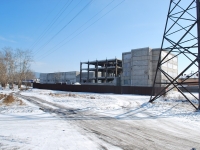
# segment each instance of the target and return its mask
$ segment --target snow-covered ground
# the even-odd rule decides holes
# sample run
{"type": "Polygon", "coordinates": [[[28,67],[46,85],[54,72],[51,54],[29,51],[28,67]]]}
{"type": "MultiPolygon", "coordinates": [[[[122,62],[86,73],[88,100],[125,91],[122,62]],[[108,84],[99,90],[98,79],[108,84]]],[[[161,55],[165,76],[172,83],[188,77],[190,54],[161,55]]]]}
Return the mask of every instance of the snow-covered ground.
{"type": "MultiPolygon", "coordinates": [[[[150,96],[130,95],[104,94],[69,92],[35,89],[20,92],[21,95],[31,97],[36,97],[50,103],[45,103],[44,106],[57,110],[61,106],[73,109],[80,113],[82,118],[75,116],[74,119],[64,118],[55,113],[50,113],[42,110],[37,106],[28,101],[24,98],[21,98],[23,104],[19,104],[15,103],[8,106],[4,104],[0,101],[0,149],[81,149],[85,150],[90,149],[135,149],[127,144],[127,140],[124,147],[122,142],[123,136],[118,133],[127,127],[128,131],[129,129],[128,124],[134,131],[135,135],[139,130],[143,129],[145,130],[138,133],[145,133],[137,136],[138,139],[144,140],[143,147],[135,148],[138,149],[165,149],[178,148],[182,149],[182,145],[178,145],[174,142],[170,147],[170,143],[166,147],[160,148],[158,144],[163,142],[162,137],[167,140],[176,139],[181,142],[189,138],[190,142],[186,142],[185,149],[192,148],[200,149],[200,112],[196,112],[194,108],[179,94],[175,92],[171,93],[164,98],[157,100],[153,103],[148,103],[150,96]],[[149,147],[145,143],[145,138],[148,138],[149,133],[155,143],[149,147]],[[112,134],[111,132],[109,135],[110,125],[106,128],[108,124],[113,124],[112,134]],[[90,132],[94,130],[100,132],[97,136],[90,132]],[[106,117],[112,118],[110,119],[104,119],[101,125],[101,119],[106,117]],[[160,136],[158,136],[152,131],[160,132],[160,136]],[[121,127],[116,125],[119,123],[116,121],[120,121],[121,127]],[[110,139],[104,137],[106,134],[110,139]],[[82,115],[87,113],[87,117],[82,115]],[[119,143],[117,141],[120,136],[119,143]],[[164,137],[168,135],[169,133],[169,137],[164,137]],[[148,137],[141,138],[141,137],[146,136],[148,137]]],[[[5,94],[19,92],[17,89],[13,91],[7,89],[0,91],[0,93],[5,94]]],[[[124,138],[134,144],[131,139],[124,138]]],[[[198,104],[196,100],[191,99],[194,103],[198,104]]],[[[134,134],[129,137],[133,138],[134,134]]],[[[199,95],[194,93],[197,97],[199,95]]]]}
{"type": "MultiPolygon", "coordinates": [[[[36,89],[25,91],[20,94],[27,96],[32,96],[40,98],[49,102],[54,102],[52,103],[60,104],[67,107],[75,108],[83,110],[91,110],[111,117],[115,117],[128,119],[128,117],[136,117],[130,114],[132,113],[127,111],[140,108],[146,108],[150,114],[154,116],[167,117],[173,117],[184,118],[188,120],[186,121],[200,122],[200,113],[196,112],[193,106],[189,104],[181,94],[177,92],[172,92],[165,97],[166,98],[161,98],[157,100],[153,103],[148,103],[150,96],[133,95],[127,95],[107,94],[87,93],[69,92],[58,91],[46,90],[36,89]]],[[[189,97],[192,101],[198,105],[198,101],[194,100],[190,95],[189,97]]],[[[198,97],[198,93],[192,93],[197,97],[198,97]]]]}
{"type": "MultiPolygon", "coordinates": [[[[23,99],[23,106],[16,103],[8,105],[3,104],[1,100],[0,103],[0,149],[27,149],[50,150],[57,150],[55,149],[62,150],[76,150],[81,149],[88,150],[101,149],[101,145],[105,145],[111,149],[120,149],[107,143],[103,143],[97,139],[95,143],[92,140],[81,134],[76,130],[77,127],[67,122],[53,114],[46,113],[39,109],[39,107],[23,99]]],[[[18,92],[18,90],[13,91],[8,89],[6,89],[0,92],[2,94],[8,94],[18,92]]],[[[36,96],[40,96],[40,90],[33,90],[33,95],[36,96]]],[[[32,93],[29,89],[29,92],[21,92],[24,93],[32,93]]]]}

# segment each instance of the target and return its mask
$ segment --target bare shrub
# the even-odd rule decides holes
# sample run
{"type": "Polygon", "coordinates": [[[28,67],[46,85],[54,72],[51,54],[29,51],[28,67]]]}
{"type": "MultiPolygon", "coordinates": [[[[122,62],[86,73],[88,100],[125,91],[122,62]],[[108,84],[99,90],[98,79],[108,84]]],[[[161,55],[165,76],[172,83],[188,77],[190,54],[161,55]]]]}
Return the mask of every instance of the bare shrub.
{"type": "Polygon", "coordinates": [[[86,98],[86,95],[79,95],[79,97],[86,98]]]}
{"type": "Polygon", "coordinates": [[[19,88],[20,91],[25,91],[25,89],[23,88],[19,88]]]}
{"type": "Polygon", "coordinates": [[[6,98],[6,94],[0,94],[0,99],[4,98],[5,96],[6,98]]]}
{"type": "Polygon", "coordinates": [[[95,97],[94,96],[90,96],[90,99],[95,99],[95,97]]]}
{"type": "Polygon", "coordinates": [[[3,103],[8,105],[9,104],[13,103],[15,100],[12,94],[11,94],[7,96],[3,99],[3,103]]]}
{"type": "Polygon", "coordinates": [[[75,97],[73,98],[77,97],[76,94],[71,93],[70,92],[68,96],[71,97],[75,97]]]}
{"type": "Polygon", "coordinates": [[[57,96],[60,94],[56,93],[53,95],[57,96]]]}
{"type": "Polygon", "coordinates": [[[23,101],[22,100],[18,100],[19,104],[20,105],[24,105],[23,101]]]}

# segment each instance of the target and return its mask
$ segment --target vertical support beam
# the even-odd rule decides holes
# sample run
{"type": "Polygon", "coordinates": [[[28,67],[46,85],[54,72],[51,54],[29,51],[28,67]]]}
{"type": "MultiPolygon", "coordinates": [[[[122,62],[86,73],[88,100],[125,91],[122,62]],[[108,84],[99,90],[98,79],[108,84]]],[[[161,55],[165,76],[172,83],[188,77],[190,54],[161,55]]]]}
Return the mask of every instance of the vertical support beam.
{"type": "Polygon", "coordinates": [[[115,59],[115,77],[117,77],[117,59],[115,59]]]}
{"type": "Polygon", "coordinates": [[[87,75],[87,83],[89,83],[89,65],[90,65],[88,60],[88,64],[87,75]]]}
{"type": "Polygon", "coordinates": [[[80,84],[82,81],[82,62],[80,62],[80,84]]]}
{"type": "Polygon", "coordinates": [[[96,83],[98,83],[98,61],[96,59],[96,83]]]}
{"type": "Polygon", "coordinates": [[[169,7],[166,21],[165,26],[164,32],[162,40],[161,49],[160,49],[158,61],[155,74],[153,82],[152,93],[151,94],[150,101],[148,102],[153,102],[153,96],[155,96],[156,95],[155,90],[156,85],[155,84],[158,72],[158,69],[160,64],[159,63],[161,59],[161,55],[164,42],[166,32],[169,18],[171,7],[173,0],[170,0],[170,4],[169,7]]]}
{"type": "Polygon", "coordinates": [[[107,82],[108,70],[107,71],[108,64],[107,57],[106,60],[106,84],[107,82]]]}
{"type": "MultiPolygon", "coordinates": [[[[198,60],[197,58],[198,64],[198,72],[200,75],[200,1],[198,0],[196,0],[197,12],[197,30],[198,44],[198,60]]],[[[199,94],[199,101],[198,110],[200,110],[200,78],[199,80],[199,90],[198,88],[199,94]]],[[[199,75],[198,76],[199,78],[199,75]]]]}
{"type": "Polygon", "coordinates": [[[103,70],[102,68],[101,74],[102,72],[101,77],[103,77],[104,79],[102,79],[102,83],[105,83],[105,65],[105,61],[104,64],[102,66],[103,70]]]}

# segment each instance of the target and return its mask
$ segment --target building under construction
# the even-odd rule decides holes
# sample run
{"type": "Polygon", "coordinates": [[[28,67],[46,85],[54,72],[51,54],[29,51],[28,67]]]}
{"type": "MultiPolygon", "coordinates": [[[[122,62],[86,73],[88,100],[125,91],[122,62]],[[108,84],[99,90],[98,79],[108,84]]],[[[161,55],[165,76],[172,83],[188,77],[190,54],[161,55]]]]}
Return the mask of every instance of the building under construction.
{"type": "Polygon", "coordinates": [[[83,85],[83,83],[88,84],[93,84],[91,83],[106,85],[108,84],[113,85],[119,85],[120,83],[120,78],[122,71],[122,60],[116,58],[114,59],[98,60],[94,61],[82,62],[80,64],[80,81],[83,85]],[[84,77],[82,76],[83,72],[87,72],[87,76],[84,77]]]}

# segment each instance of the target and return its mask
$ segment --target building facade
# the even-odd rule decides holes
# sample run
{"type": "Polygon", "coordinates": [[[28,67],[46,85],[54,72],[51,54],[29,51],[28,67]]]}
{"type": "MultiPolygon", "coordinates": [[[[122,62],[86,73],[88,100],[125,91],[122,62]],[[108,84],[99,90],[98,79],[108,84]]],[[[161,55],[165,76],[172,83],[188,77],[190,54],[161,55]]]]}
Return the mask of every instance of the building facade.
{"type": "Polygon", "coordinates": [[[52,84],[59,83],[74,84],[72,83],[79,82],[80,80],[80,72],[76,71],[72,71],[70,72],[63,72],[47,73],[40,73],[40,83],[52,84]]]}
{"type": "MultiPolygon", "coordinates": [[[[133,49],[129,52],[122,53],[122,58],[123,74],[121,80],[121,84],[124,86],[152,86],[153,84],[156,70],[160,52],[160,49],[152,49],[148,47],[145,48],[133,49]]],[[[166,60],[170,60],[167,63],[163,64],[162,69],[166,72],[173,77],[178,75],[178,59],[172,54],[171,54],[167,56],[166,60]],[[175,57],[172,59],[170,58],[175,57]]],[[[168,82],[167,78],[158,71],[157,75],[156,82],[160,83],[163,82],[168,82]]],[[[165,57],[167,53],[166,52],[162,52],[161,57],[161,59],[165,57]]]]}

